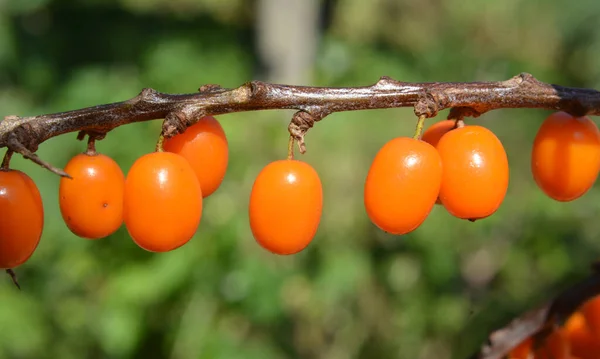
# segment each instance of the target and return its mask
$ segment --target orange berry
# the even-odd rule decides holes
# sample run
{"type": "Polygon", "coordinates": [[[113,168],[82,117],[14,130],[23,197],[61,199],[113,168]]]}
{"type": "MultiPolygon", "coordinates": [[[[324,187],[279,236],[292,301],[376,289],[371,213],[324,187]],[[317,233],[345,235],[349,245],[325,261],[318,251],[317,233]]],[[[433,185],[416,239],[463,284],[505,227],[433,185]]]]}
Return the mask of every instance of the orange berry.
{"type": "MultiPolygon", "coordinates": [[[[421,139],[426,142],[431,144],[432,146],[436,147],[441,137],[446,133],[454,129],[456,125],[456,120],[443,120],[435,123],[430,126],[423,134],[421,139]]],[[[441,204],[439,197],[436,200],[436,204],[441,204]]]]}
{"type": "Polygon", "coordinates": [[[437,122],[433,124],[426,130],[424,132],[421,139],[426,142],[431,144],[432,146],[436,147],[439,141],[443,135],[452,130],[455,129],[456,120],[443,120],[437,122]]]}
{"type": "Polygon", "coordinates": [[[164,252],[173,250],[187,243],[194,235],[200,222],[202,213],[202,194],[200,186],[191,166],[182,156],[168,152],[154,152],[140,157],[132,166],[126,178],[125,183],[123,209],[125,225],[130,235],[136,244],[146,250],[156,252],[164,252]]]}
{"type": "Polygon", "coordinates": [[[426,142],[407,137],[400,137],[391,140],[384,145],[375,156],[367,176],[364,189],[364,202],[367,213],[371,221],[381,229],[389,233],[399,235],[408,233],[414,230],[426,219],[434,205],[439,192],[442,175],[442,163],[439,155],[433,146],[426,142]]]}
{"type": "Polygon", "coordinates": [[[251,230],[256,241],[264,248],[275,254],[286,255],[297,253],[301,251],[309,245],[316,233],[319,225],[322,211],[323,198],[321,181],[316,171],[309,164],[296,160],[286,160],[273,161],[263,168],[258,175],[251,190],[249,206],[249,217],[251,230]]]}
{"type": "Polygon", "coordinates": [[[581,312],[585,318],[588,326],[593,334],[597,337],[600,343],[600,296],[597,296],[584,303],[581,309],[581,312]]]}
{"type": "Polygon", "coordinates": [[[78,154],[69,161],[64,169],[73,179],[61,177],[59,189],[59,203],[61,214],[68,228],[76,235],[84,238],[93,239],[103,238],[115,232],[123,222],[123,198],[125,177],[118,164],[108,156],[101,154],[90,155],[86,154],[78,154]]]}
{"type": "Polygon", "coordinates": [[[596,359],[600,350],[600,342],[592,333],[584,315],[581,311],[577,311],[568,318],[564,326],[564,331],[566,335],[567,339],[570,344],[570,350],[571,354],[581,359],[596,359]]]}
{"type": "Polygon", "coordinates": [[[7,170],[1,169],[0,175],[0,269],[7,269],[14,268],[24,263],[31,257],[38,245],[41,237],[44,223],[44,211],[40,193],[36,185],[28,175],[18,170],[7,170]]]}
{"type": "Polygon", "coordinates": [[[509,356],[510,359],[529,359],[529,356],[532,351],[532,347],[533,341],[531,337],[529,337],[523,341],[518,345],[510,351],[509,356]]]}
{"type": "Polygon", "coordinates": [[[441,138],[437,146],[444,168],[439,198],[449,213],[459,218],[474,220],[488,217],[496,211],[504,200],[507,191],[509,180],[509,168],[506,153],[500,140],[488,129],[480,126],[466,126],[448,132],[441,138]]]}
{"type": "Polygon", "coordinates": [[[547,117],[539,129],[534,141],[531,159],[531,167],[534,179],[539,187],[547,196],[558,201],[571,201],[578,198],[588,191],[594,183],[600,170],[600,132],[595,124],[587,117],[575,117],[563,112],[556,112],[547,117]]]}
{"type": "Polygon", "coordinates": [[[545,343],[535,351],[534,359],[571,359],[570,346],[566,333],[561,329],[557,329],[550,334],[546,339],[545,343]]]}
{"type": "Polygon", "coordinates": [[[196,123],[188,128],[182,133],[165,140],[163,144],[164,150],[178,154],[182,156],[189,162],[195,173],[199,181],[203,196],[207,197],[217,190],[224,178],[228,164],[228,144],[226,136],[220,123],[213,116],[205,116],[196,123]]]}

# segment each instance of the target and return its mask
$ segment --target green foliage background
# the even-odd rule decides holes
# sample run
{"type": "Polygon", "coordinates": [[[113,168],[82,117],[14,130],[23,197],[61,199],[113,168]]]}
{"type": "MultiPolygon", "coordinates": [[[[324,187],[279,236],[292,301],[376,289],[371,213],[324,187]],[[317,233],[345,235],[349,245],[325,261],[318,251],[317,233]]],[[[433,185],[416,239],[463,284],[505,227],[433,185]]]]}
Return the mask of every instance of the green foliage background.
{"type": "MultiPolygon", "coordinates": [[[[230,166],[221,189],[205,201],[202,223],[194,240],[172,253],[152,254],[137,248],[123,227],[114,235],[101,241],[83,241],[70,233],[60,217],[57,200],[58,178],[18,157],[13,166],[26,171],[38,183],[45,203],[46,225],[40,247],[28,263],[17,269],[24,290],[18,293],[6,277],[0,284],[0,358],[215,358],[269,359],[274,358],[464,358],[477,348],[488,332],[541,302],[584,274],[600,250],[600,193],[596,186],[584,197],[571,203],[558,203],[546,198],[531,180],[529,154],[536,129],[548,112],[539,110],[500,110],[476,120],[494,130],[504,143],[511,166],[511,182],[506,200],[495,216],[473,223],[456,219],[437,206],[422,227],[400,238],[384,234],[369,222],[362,205],[362,188],[369,164],[379,147],[392,137],[412,134],[415,119],[411,109],[337,113],[318,124],[307,136],[308,153],[301,158],[317,168],[324,186],[324,212],[318,235],[308,249],[293,257],[277,257],[262,250],[253,240],[248,226],[247,203],[254,178],[265,164],[286,155],[288,111],[238,113],[219,117],[230,141],[230,166]]],[[[73,109],[132,98],[144,87],[176,93],[194,92],[202,84],[215,83],[232,88],[256,77],[259,64],[255,47],[253,2],[238,0],[0,0],[0,115],[31,115],[73,109]]],[[[313,85],[354,86],[373,84],[382,74],[406,81],[458,81],[503,80],[522,72],[530,72],[543,81],[572,86],[600,88],[600,33],[596,28],[600,14],[600,3],[592,0],[501,1],[457,0],[392,1],[340,0],[331,4],[330,20],[319,44],[313,85]]],[[[137,157],[152,150],[161,121],[119,127],[98,145],[99,150],[115,158],[126,172],[137,157]]],[[[43,143],[39,156],[61,167],[85,146],[70,134],[43,143]]]]}

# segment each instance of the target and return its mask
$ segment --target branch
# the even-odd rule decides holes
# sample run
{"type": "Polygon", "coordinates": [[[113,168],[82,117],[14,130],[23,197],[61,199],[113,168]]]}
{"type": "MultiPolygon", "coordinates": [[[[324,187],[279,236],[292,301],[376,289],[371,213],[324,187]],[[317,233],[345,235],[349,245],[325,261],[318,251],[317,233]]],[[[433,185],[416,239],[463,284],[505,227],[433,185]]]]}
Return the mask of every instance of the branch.
{"type": "Polygon", "coordinates": [[[479,351],[470,357],[470,359],[501,359],[508,355],[510,351],[526,339],[530,337],[535,337],[540,340],[547,336],[553,327],[561,325],[588,300],[600,294],[600,263],[594,263],[592,272],[589,277],[564,291],[551,301],[536,309],[528,312],[510,322],[506,327],[494,331],[489,337],[488,342],[483,345],[479,351]]]}
{"type": "MultiPolygon", "coordinates": [[[[289,132],[297,140],[301,152],[305,151],[304,136],[314,123],[335,112],[374,109],[413,107],[416,117],[435,117],[440,110],[451,109],[448,119],[461,119],[465,117],[477,117],[491,110],[506,108],[533,108],[564,111],[576,116],[600,115],[600,92],[592,89],[572,88],[542,83],[526,72],[505,81],[460,83],[451,82],[415,83],[400,82],[384,76],[372,86],[348,88],[311,87],[282,85],[253,81],[234,89],[226,89],[216,85],[205,85],[195,94],[166,94],[147,88],[134,98],[127,101],[90,107],[72,111],[28,117],[8,116],[0,123],[0,148],[7,147],[9,153],[16,152],[61,176],[66,176],[65,172],[53,167],[35,155],[39,145],[50,138],[70,132],[79,132],[79,140],[86,135],[99,140],[116,127],[136,122],[164,119],[162,135],[167,138],[180,133],[206,115],[218,115],[237,112],[280,109],[297,109],[290,123],[289,132]]],[[[585,281],[566,291],[549,303],[516,319],[507,326],[491,334],[489,340],[472,359],[500,359],[521,342],[532,335],[543,335],[544,329],[566,319],[585,301],[600,293],[600,271],[596,268],[595,272],[585,281]]]]}
{"type": "Polygon", "coordinates": [[[33,154],[41,143],[50,138],[69,132],[79,132],[92,134],[99,139],[112,129],[125,124],[164,118],[163,135],[167,138],[182,132],[204,115],[217,115],[236,112],[279,109],[297,109],[288,129],[298,142],[301,152],[305,152],[304,135],[315,123],[333,112],[405,107],[414,107],[416,116],[435,117],[439,111],[451,108],[449,118],[477,117],[491,110],[505,108],[535,108],[564,111],[576,115],[600,115],[600,92],[592,89],[571,88],[548,84],[539,81],[529,74],[523,73],[506,81],[461,83],[406,83],[383,77],[373,86],[349,88],[308,87],[271,84],[259,81],[252,81],[234,89],[225,89],[215,85],[205,85],[195,94],[166,94],[147,88],[134,98],[127,101],[90,107],[72,111],[28,117],[8,116],[0,123],[0,148],[6,147],[59,174],[64,175],[59,169],[53,168],[33,154]]]}

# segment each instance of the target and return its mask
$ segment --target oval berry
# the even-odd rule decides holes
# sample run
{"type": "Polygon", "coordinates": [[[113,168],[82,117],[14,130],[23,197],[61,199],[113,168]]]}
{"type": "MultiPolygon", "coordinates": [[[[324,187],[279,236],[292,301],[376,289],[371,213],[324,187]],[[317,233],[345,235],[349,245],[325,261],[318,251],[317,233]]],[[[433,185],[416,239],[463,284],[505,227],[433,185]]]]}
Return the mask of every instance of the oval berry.
{"type": "Polygon", "coordinates": [[[316,234],[321,219],[323,197],[321,181],[316,171],[307,163],[295,160],[279,160],[269,164],[261,170],[256,179],[252,188],[249,205],[249,217],[251,230],[256,241],[264,248],[275,254],[286,255],[297,253],[307,247],[316,234]]]}
{"type": "Polygon", "coordinates": [[[456,120],[443,120],[437,122],[433,124],[428,128],[424,131],[421,140],[431,144],[432,146],[436,147],[441,137],[448,132],[455,129],[456,124],[456,120]]]}
{"type": "Polygon", "coordinates": [[[203,196],[207,197],[217,190],[224,178],[228,164],[228,144],[226,136],[220,123],[213,116],[205,116],[196,123],[188,128],[182,133],[165,140],[163,146],[165,151],[172,152],[181,155],[189,162],[195,173],[199,181],[203,196]]]}
{"type": "Polygon", "coordinates": [[[59,204],[62,217],[71,232],[80,237],[90,239],[97,239],[106,237],[115,232],[123,222],[123,201],[125,177],[119,165],[111,158],[102,154],[96,154],[90,155],[81,153],[75,156],[68,162],[64,169],[72,178],[61,178],[59,188],[59,204]]]}
{"type": "MultiPolygon", "coordinates": [[[[436,147],[441,137],[446,133],[456,128],[456,120],[443,120],[435,123],[430,126],[423,134],[421,139],[426,142],[431,144],[432,146],[436,147]]],[[[436,200],[436,204],[442,205],[439,197],[436,200]]]]}
{"type": "Polygon", "coordinates": [[[173,250],[185,244],[193,237],[200,223],[202,212],[202,194],[200,186],[193,170],[188,162],[181,156],[168,152],[154,152],[143,156],[134,162],[125,180],[123,211],[125,225],[131,237],[138,246],[149,251],[158,252],[164,252],[173,250]]]}
{"type": "Polygon", "coordinates": [[[600,296],[597,296],[584,303],[581,308],[581,312],[585,319],[590,329],[599,340],[600,338],[600,296]]]}
{"type": "Polygon", "coordinates": [[[473,220],[488,217],[496,211],[504,200],[508,188],[509,178],[509,168],[507,156],[502,144],[495,134],[486,128],[479,126],[466,126],[448,132],[441,138],[437,146],[444,168],[439,198],[442,203],[449,213],[459,218],[473,220]]]}
{"type": "Polygon", "coordinates": [[[579,358],[583,359],[588,358],[596,358],[598,353],[600,352],[600,341],[598,341],[598,336],[591,329],[584,315],[581,311],[576,311],[569,316],[564,325],[564,330],[566,333],[570,346],[572,358],[579,358]]]}
{"type": "Polygon", "coordinates": [[[32,256],[38,245],[42,234],[44,223],[44,214],[43,205],[40,193],[36,185],[30,177],[21,171],[10,170],[0,170],[0,269],[7,269],[14,268],[24,263],[32,256]]]}
{"type": "Polygon", "coordinates": [[[364,189],[364,202],[367,213],[371,221],[382,230],[397,235],[409,233],[418,227],[427,217],[435,204],[440,188],[442,173],[442,163],[439,155],[433,146],[426,142],[407,137],[394,138],[385,144],[376,155],[372,163],[367,176],[364,189]]]}
{"type": "Polygon", "coordinates": [[[595,124],[587,117],[575,117],[563,112],[556,112],[547,117],[539,129],[534,141],[531,158],[531,167],[534,179],[538,186],[547,196],[558,201],[571,201],[578,198],[587,192],[595,182],[600,170],[600,132],[595,124]]]}

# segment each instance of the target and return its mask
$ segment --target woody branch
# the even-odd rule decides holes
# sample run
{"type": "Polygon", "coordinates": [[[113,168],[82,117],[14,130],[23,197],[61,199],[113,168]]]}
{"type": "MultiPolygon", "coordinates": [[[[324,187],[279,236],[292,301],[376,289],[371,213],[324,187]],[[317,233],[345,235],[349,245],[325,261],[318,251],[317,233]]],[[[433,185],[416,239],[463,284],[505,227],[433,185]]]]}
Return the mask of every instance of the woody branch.
{"type": "MultiPolygon", "coordinates": [[[[335,112],[406,107],[413,107],[416,116],[429,118],[437,115],[440,110],[451,109],[448,118],[476,117],[495,109],[522,108],[561,110],[577,116],[600,115],[600,92],[593,89],[572,88],[544,83],[525,72],[506,81],[492,82],[462,82],[407,83],[384,77],[372,86],[340,88],[291,86],[252,81],[234,89],[226,89],[216,85],[205,85],[195,94],[164,94],[151,89],[144,89],[138,96],[126,101],[58,113],[26,117],[6,116],[0,124],[0,148],[8,147],[9,153],[16,152],[62,176],[68,176],[65,172],[40,159],[35,153],[39,145],[50,138],[70,132],[79,132],[79,139],[86,135],[100,139],[114,128],[131,123],[164,118],[162,134],[167,138],[183,131],[204,116],[249,111],[283,109],[297,110],[290,123],[289,131],[304,153],[304,136],[314,123],[335,112]]],[[[512,321],[509,325],[494,332],[473,358],[499,359],[505,356],[511,349],[529,336],[543,336],[548,327],[567,317],[586,300],[600,293],[600,273],[596,270],[587,280],[569,289],[545,305],[512,321]]]]}
{"type": "Polygon", "coordinates": [[[138,96],[126,101],[96,106],[65,112],[28,117],[6,116],[0,124],[0,148],[6,147],[61,175],[67,175],[38,158],[35,153],[39,145],[47,139],[69,132],[85,133],[101,138],[112,129],[125,124],[164,118],[163,135],[167,138],[182,132],[204,115],[217,115],[236,112],[281,109],[294,109],[298,111],[292,118],[289,130],[298,142],[301,152],[304,152],[304,134],[315,122],[334,112],[387,108],[414,107],[416,116],[434,117],[439,111],[450,108],[449,118],[476,117],[491,110],[505,108],[536,108],[565,111],[574,115],[600,115],[600,92],[592,89],[572,88],[549,84],[539,81],[529,74],[524,73],[505,81],[460,83],[449,82],[417,83],[400,82],[384,76],[372,86],[344,88],[310,87],[271,84],[259,81],[252,81],[234,89],[225,89],[215,85],[205,85],[195,94],[164,94],[151,89],[144,89],[138,96]]]}

